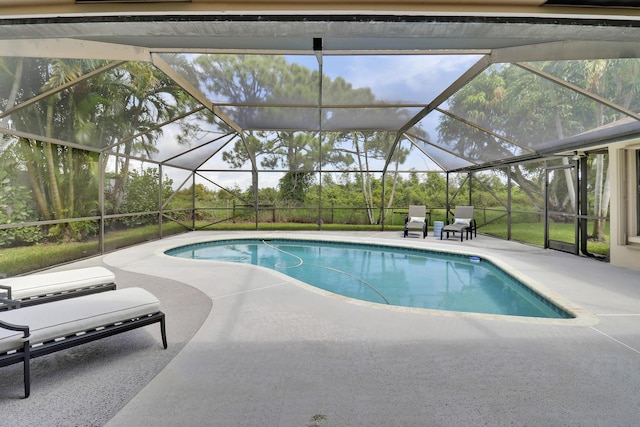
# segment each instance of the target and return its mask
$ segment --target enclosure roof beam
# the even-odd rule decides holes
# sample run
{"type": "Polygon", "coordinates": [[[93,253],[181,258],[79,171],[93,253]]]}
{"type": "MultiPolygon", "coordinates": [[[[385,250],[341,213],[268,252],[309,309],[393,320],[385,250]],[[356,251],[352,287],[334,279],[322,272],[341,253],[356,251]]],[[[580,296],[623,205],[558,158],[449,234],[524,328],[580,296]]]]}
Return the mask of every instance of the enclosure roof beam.
{"type": "Polygon", "coordinates": [[[387,170],[389,165],[402,137],[402,132],[396,132],[395,135],[394,141],[391,149],[385,160],[385,163],[383,169],[383,175],[387,170]]]}
{"type": "Polygon", "coordinates": [[[497,48],[491,52],[491,63],[505,63],[547,61],[612,59],[627,58],[640,58],[640,41],[582,41],[572,40],[570,41],[559,41],[526,45],[513,47],[497,48]]]}
{"type": "Polygon", "coordinates": [[[0,126],[0,134],[6,134],[15,136],[19,138],[29,139],[31,140],[49,143],[62,146],[66,146],[77,149],[92,152],[99,153],[103,150],[93,147],[91,147],[67,141],[60,140],[58,139],[34,134],[6,128],[0,126]]]}
{"type": "Polygon", "coordinates": [[[181,87],[195,98],[202,104],[206,106],[217,116],[221,119],[237,132],[241,134],[243,133],[243,129],[207,98],[199,89],[194,86],[161,57],[157,54],[152,54],[152,63],[156,66],[170,78],[176,82],[181,87]]]}
{"type": "MultiPolygon", "coordinates": [[[[438,161],[431,156],[418,145],[417,144],[415,139],[414,136],[408,133],[405,133],[405,137],[422,153],[444,171],[446,171],[446,168],[438,161]]],[[[427,141],[422,141],[424,142],[435,147],[436,146],[432,144],[427,141]]]]}
{"type": "MultiPolygon", "coordinates": [[[[198,145],[190,148],[175,155],[161,161],[161,164],[166,164],[184,155],[199,149],[230,135],[235,132],[231,132],[219,136],[208,141],[198,145]]],[[[203,163],[207,161],[211,156],[209,156],[203,163]]],[[[219,150],[218,150],[211,155],[215,155],[219,150]]],[[[228,144],[228,143],[224,144],[222,148],[228,144]]],[[[229,142],[230,142],[234,139],[232,138],[229,142]]]]}
{"type": "Polygon", "coordinates": [[[402,133],[407,131],[452,96],[456,92],[467,84],[475,77],[486,69],[490,64],[490,58],[488,55],[483,57],[472,66],[442,92],[427,106],[406,123],[398,132],[402,133]]]}
{"type": "MultiPolygon", "coordinates": [[[[220,147],[213,153],[202,160],[194,169],[194,171],[196,171],[208,161],[212,158],[218,153],[225,147],[231,143],[239,134],[235,133],[235,135],[231,138],[224,144],[220,147]]],[[[221,138],[216,138],[215,140],[210,142],[210,143],[220,139],[221,138]]],[[[224,136],[228,136],[230,134],[228,134],[224,136]]]]}
{"type": "Polygon", "coordinates": [[[181,189],[185,187],[186,183],[191,179],[192,179],[194,173],[195,172],[191,171],[191,175],[190,173],[183,181],[167,199],[162,205],[162,209],[168,208],[167,207],[171,201],[178,193],[181,189]]]}
{"type": "Polygon", "coordinates": [[[251,150],[249,145],[244,134],[240,133],[239,134],[239,135],[247,152],[247,154],[251,162],[252,166],[252,171],[254,172],[258,172],[257,163],[256,156],[255,158],[255,153],[251,150]]]}
{"type": "Polygon", "coordinates": [[[124,63],[126,61],[114,61],[102,67],[82,75],[75,79],[55,87],[21,103],[0,113],[0,119],[13,113],[36,103],[48,97],[71,87],[79,83],[118,66],[124,63]]]}
{"type": "Polygon", "coordinates": [[[252,204],[247,200],[240,196],[236,194],[232,191],[224,187],[205,176],[199,171],[195,171],[194,173],[198,176],[224,191],[248,205],[252,204]]]}
{"type": "Polygon", "coordinates": [[[149,50],[141,47],[103,42],[65,38],[48,38],[46,39],[22,39],[0,40],[0,56],[14,57],[45,58],[86,59],[120,61],[137,61],[150,62],[149,50]]]}
{"type": "Polygon", "coordinates": [[[630,110],[608,100],[590,91],[584,89],[565,80],[548,73],[530,65],[525,63],[517,62],[516,65],[524,69],[537,75],[569,89],[589,98],[597,102],[605,105],[639,121],[640,119],[640,115],[630,110]]]}
{"type": "Polygon", "coordinates": [[[435,110],[465,124],[488,134],[496,138],[518,147],[523,150],[531,153],[536,151],[531,148],[521,144],[511,139],[497,133],[491,130],[477,124],[449,111],[440,108],[436,108],[435,110]]]}
{"type": "MultiPolygon", "coordinates": [[[[435,148],[453,156],[464,160],[470,163],[474,164],[478,164],[478,162],[474,160],[460,154],[454,152],[439,145],[431,142],[412,133],[406,132],[406,135],[421,141],[428,145],[429,145],[435,148]]],[[[428,154],[417,145],[416,145],[423,153],[428,154]]],[[[443,170],[447,171],[447,169],[443,167],[443,170]]],[[[438,161],[435,163],[439,165],[438,161]]]]}
{"type": "Polygon", "coordinates": [[[131,141],[148,133],[151,131],[161,128],[178,120],[180,120],[190,115],[201,111],[207,107],[201,105],[201,106],[195,108],[163,122],[155,125],[148,128],[144,131],[129,136],[120,140],[116,143],[112,144],[105,148],[105,150],[109,150],[122,144],[131,141]]]}

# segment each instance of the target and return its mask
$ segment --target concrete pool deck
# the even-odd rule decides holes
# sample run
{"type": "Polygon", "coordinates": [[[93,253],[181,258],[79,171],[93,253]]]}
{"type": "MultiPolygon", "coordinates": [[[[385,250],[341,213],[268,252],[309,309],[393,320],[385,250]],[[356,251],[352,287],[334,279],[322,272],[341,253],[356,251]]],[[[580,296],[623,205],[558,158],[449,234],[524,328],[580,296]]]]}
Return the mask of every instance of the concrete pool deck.
{"type": "MultiPolygon", "coordinates": [[[[114,270],[118,284],[133,285],[142,280],[146,288],[157,294],[167,313],[170,355],[159,348],[159,331],[147,327],[134,336],[147,344],[135,356],[138,366],[122,361],[114,348],[137,346],[124,335],[111,338],[100,346],[111,369],[139,385],[115,403],[93,402],[64,415],[56,425],[165,426],[370,426],[583,425],[629,426],[640,424],[640,272],[619,268],[606,263],[483,236],[462,243],[457,240],[440,241],[433,236],[402,238],[402,232],[194,232],[167,238],[58,268],[100,264],[114,270]],[[274,271],[249,266],[182,259],[163,256],[164,249],[210,239],[257,236],[270,238],[287,237],[374,242],[469,251],[495,258],[521,273],[578,313],[578,319],[548,322],[534,319],[468,315],[428,310],[386,308],[355,302],[306,287],[274,271]],[[132,373],[147,367],[150,373],[137,379],[132,373]]],[[[0,409],[6,414],[20,414],[19,407],[28,408],[30,420],[46,424],[47,411],[65,411],[85,384],[92,385],[91,373],[66,368],[62,373],[71,389],[52,403],[42,394],[57,391],[55,383],[40,391],[38,380],[32,384],[32,396],[26,400],[0,398],[0,409]]],[[[66,355],[53,354],[32,372],[44,381],[53,374],[46,367],[66,355]]],[[[118,386],[101,383],[106,397],[118,395],[118,386]]],[[[12,386],[20,393],[19,370],[15,370],[12,386]]]]}

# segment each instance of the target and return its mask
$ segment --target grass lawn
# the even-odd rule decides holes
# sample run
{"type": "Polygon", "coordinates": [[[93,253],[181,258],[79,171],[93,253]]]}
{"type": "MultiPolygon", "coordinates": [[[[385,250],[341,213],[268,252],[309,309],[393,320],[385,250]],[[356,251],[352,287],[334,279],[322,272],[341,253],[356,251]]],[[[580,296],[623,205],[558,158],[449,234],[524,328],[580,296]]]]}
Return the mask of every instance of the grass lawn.
{"type": "MultiPolygon", "coordinates": [[[[28,246],[0,249],[0,273],[10,276],[22,274],[100,254],[99,240],[95,238],[84,242],[54,243],[45,243],[28,246]]],[[[105,247],[107,251],[113,250],[158,238],[158,228],[156,224],[133,229],[107,232],[105,238],[105,247]]],[[[163,226],[163,234],[168,235],[186,230],[177,223],[170,223],[163,226]]]]}
{"type": "MultiPolygon", "coordinates": [[[[512,224],[512,228],[511,239],[513,240],[538,246],[544,246],[544,223],[522,223],[512,224]]],[[[551,238],[562,241],[570,242],[574,241],[574,232],[573,224],[554,224],[551,238]]],[[[608,255],[609,249],[609,228],[607,223],[607,227],[605,231],[607,242],[603,242],[587,241],[587,250],[591,253],[599,255],[608,255]]],[[[503,224],[489,224],[479,228],[480,232],[494,236],[503,238],[507,238],[507,232],[503,224]]]]}

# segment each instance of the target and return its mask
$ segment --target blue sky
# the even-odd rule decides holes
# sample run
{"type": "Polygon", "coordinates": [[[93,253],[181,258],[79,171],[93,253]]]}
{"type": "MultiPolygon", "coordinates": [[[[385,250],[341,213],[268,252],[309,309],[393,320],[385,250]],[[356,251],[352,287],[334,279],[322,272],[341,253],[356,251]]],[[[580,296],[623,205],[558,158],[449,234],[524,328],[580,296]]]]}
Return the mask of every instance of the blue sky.
{"type": "MultiPolygon", "coordinates": [[[[399,101],[421,103],[429,103],[440,93],[481,57],[477,55],[369,55],[335,56],[326,55],[323,59],[323,73],[333,79],[341,77],[356,88],[370,87],[378,100],[399,101]]],[[[312,69],[317,69],[318,65],[315,56],[287,56],[288,61],[298,63],[312,69]]]]}
{"type": "MultiPolygon", "coordinates": [[[[480,59],[482,55],[354,55],[348,56],[340,55],[324,55],[323,60],[323,73],[333,79],[341,77],[355,88],[370,88],[378,100],[391,102],[428,104],[467,70],[480,59]]],[[[287,56],[288,61],[297,63],[311,69],[319,69],[316,56],[300,55],[298,56],[287,56]]],[[[425,117],[421,123],[422,128],[427,131],[432,140],[437,139],[436,127],[439,120],[435,117],[425,117]]]]}
{"type": "MultiPolygon", "coordinates": [[[[341,77],[355,88],[370,88],[377,99],[389,102],[428,104],[480,58],[478,55],[365,55],[337,56],[325,55],[323,59],[323,73],[333,79],[341,77]]],[[[230,171],[216,177],[225,185],[232,186],[236,183],[244,188],[247,174],[230,171]]],[[[319,69],[316,57],[312,55],[293,55],[286,57],[289,62],[294,62],[311,69],[319,69]]],[[[438,123],[437,114],[432,117],[428,116],[420,124],[429,134],[432,141],[437,139],[436,127],[438,123]]],[[[416,151],[402,169],[413,167],[420,170],[426,166],[424,157],[416,151]]],[[[280,174],[268,174],[262,177],[262,181],[277,183],[280,174]]]]}

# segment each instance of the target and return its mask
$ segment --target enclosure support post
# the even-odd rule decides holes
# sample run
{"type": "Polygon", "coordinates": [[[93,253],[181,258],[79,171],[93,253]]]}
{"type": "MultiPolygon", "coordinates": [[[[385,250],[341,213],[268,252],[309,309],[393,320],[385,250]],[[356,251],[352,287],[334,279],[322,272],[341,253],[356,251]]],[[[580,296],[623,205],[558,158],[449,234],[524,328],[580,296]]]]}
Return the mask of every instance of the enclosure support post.
{"type": "Polygon", "coordinates": [[[507,170],[507,240],[511,240],[512,236],[511,237],[512,213],[512,185],[511,166],[509,166],[507,170]]]}
{"type": "Polygon", "coordinates": [[[587,218],[588,212],[588,190],[587,192],[588,175],[587,162],[588,158],[586,155],[579,158],[578,165],[579,177],[577,180],[579,188],[577,192],[579,199],[578,204],[579,208],[578,217],[579,218],[578,225],[580,236],[580,248],[583,254],[587,256],[593,256],[593,254],[589,253],[587,246],[588,238],[588,222],[587,218]]]}
{"type": "Polygon", "coordinates": [[[163,221],[163,210],[162,195],[163,179],[162,164],[159,164],[158,167],[159,171],[158,192],[158,234],[160,239],[164,238],[163,237],[162,227],[163,221]]]}
{"type": "Polygon", "coordinates": [[[380,211],[380,217],[379,215],[381,226],[381,231],[384,231],[385,227],[384,228],[385,222],[385,217],[384,213],[385,211],[386,189],[386,170],[384,170],[382,174],[382,193],[380,211]]]}
{"type": "MultiPolygon", "coordinates": [[[[322,228],[323,224],[322,214],[323,196],[322,170],[322,164],[323,160],[322,153],[322,148],[320,148],[319,159],[318,182],[318,208],[317,219],[316,223],[319,229],[322,228]]],[[[322,130],[318,134],[319,141],[318,142],[319,147],[322,147],[322,130]]]]}
{"type": "Polygon", "coordinates": [[[192,171],[192,213],[191,211],[192,219],[192,231],[196,231],[196,173],[192,171]]]}
{"type": "Polygon", "coordinates": [[[100,254],[105,254],[105,247],[104,249],[105,242],[105,231],[104,192],[104,178],[105,164],[104,152],[100,152],[98,160],[99,166],[98,178],[99,180],[98,189],[99,217],[100,215],[99,224],[99,250],[100,254]]]}
{"type": "Polygon", "coordinates": [[[446,199],[445,206],[445,224],[448,224],[449,213],[450,209],[449,188],[450,180],[450,174],[447,170],[446,175],[446,182],[445,201],[446,199]]]}
{"type": "Polygon", "coordinates": [[[259,182],[258,181],[258,171],[254,168],[252,172],[252,179],[254,198],[255,223],[256,232],[259,228],[259,202],[258,197],[259,193],[258,186],[259,182]]]}
{"type": "Polygon", "coordinates": [[[473,176],[472,172],[469,172],[468,174],[469,186],[469,206],[471,206],[473,205],[472,198],[472,191],[473,183],[472,185],[473,176]]]}
{"type": "Polygon", "coordinates": [[[549,205],[548,201],[549,195],[549,170],[546,166],[546,161],[545,164],[545,174],[544,205],[543,209],[544,217],[544,246],[543,244],[544,249],[549,249],[549,224],[548,213],[549,205]]]}
{"type": "Polygon", "coordinates": [[[581,213],[580,200],[580,161],[576,160],[574,165],[575,175],[574,186],[573,190],[576,198],[574,208],[574,240],[575,244],[573,253],[577,256],[580,252],[580,217],[581,213]]]}
{"type": "Polygon", "coordinates": [[[318,80],[318,148],[319,146],[318,155],[319,164],[318,171],[318,215],[316,223],[317,223],[319,229],[323,226],[322,214],[322,197],[323,193],[322,180],[323,158],[322,137],[323,139],[323,109],[321,108],[323,101],[323,83],[324,79],[323,70],[323,38],[313,38],[313,48],[318,64],[319,79],[318,80]]]}

